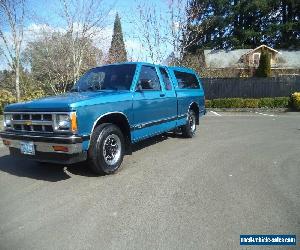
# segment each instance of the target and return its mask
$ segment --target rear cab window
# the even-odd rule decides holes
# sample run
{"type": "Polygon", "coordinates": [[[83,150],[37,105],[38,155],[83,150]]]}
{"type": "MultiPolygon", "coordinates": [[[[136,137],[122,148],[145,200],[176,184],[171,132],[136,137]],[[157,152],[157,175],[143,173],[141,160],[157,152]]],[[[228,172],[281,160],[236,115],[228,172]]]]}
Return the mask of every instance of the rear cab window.
{"type": "Polygon", "coordinates": [[[174,74],[177,80],[178,84],[178,88],[181,89],[200,89],[200,85],[198,80],[195,74],[193,73],[177,71],[178,70],[174,70],[174,74]]]}

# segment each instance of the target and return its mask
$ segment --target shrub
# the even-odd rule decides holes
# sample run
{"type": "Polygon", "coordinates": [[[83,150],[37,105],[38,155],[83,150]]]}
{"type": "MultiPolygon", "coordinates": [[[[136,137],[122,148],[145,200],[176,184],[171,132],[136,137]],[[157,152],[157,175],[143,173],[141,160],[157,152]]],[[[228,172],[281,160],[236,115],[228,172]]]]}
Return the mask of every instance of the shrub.
{"type": "Polygon", "coordinates": [[[206,100],[206,107],[209,108],[287,108],[289,103],[289,98],[287,97],[276,97],[274,98],[262,98],[258,99],[250,98],[245,99],[239,98],[224,98],[218,99],[206,100]]]}
{"type": "Polygon", "coordinates": [[[296,92],[292,94],[290,100],[290,102],[293,108],[296,110],[300,111],[300,92],[296,92]]]}
{"type": "Polygon", "coordinates": [[[243,102],[243,107],[246,108],[258,108],[259,103],[259,99],[244,99],[243,102]]]}
{"type": "Polygon", "coordinates": [[[279,108],[284,108],[288,107],[289,101],[289,97],[275,97],[274,100],[274,107],[279,108]]]}
{"type": "MultiPolygon", "coordinates": [[[[16,102],[16,99],[11,92],[2,89],[1,91],[0,89],[0,114],[3,114],[4,106],[8,104],[10,104],[16,102]]],[[[21,101],[28,101],[34,99],[40,98],[44,96],[46,96],[45,95],[44,91],[40,89],[37,89],[30,92],[26,93],[26,95],[21,98],[21,101]]]]}
{"type": "Polygon", "coordinates": [[[27,101],[40,98],[45,96],[45,95],[44,91],[40,89],[37,89],[30,92],[27,92],[26,95],[21,98],[21,101],[27,101]]]}
{"type": "Polygon", "coordinates": [[[226,99],[213,99],[212,102],[212,108],[225,108],[225,105],[224,100],[226,99]]]}
{"type": "Polygon", "coordinates": [[[210,100],[205,100],[205,107],[207,108],[211,108],[212,106],[212,101],[210,100]]]}
{"type": "Polygon", "coordinates": [[[274,106],[274,98],[263,98],[259,99],[259,102],[258,107],[261,108],[273,108],[274,106]]]}
{"type": "Polygon", "coordinates": [[[0,90],[0,114],[3,114],[4,106],[11,103],[15,102],[16,100],[12,93],[6,90],[2,90],[4,89],[0,90]]]}
{"type": "Polygon", "coordinates": [[[243,99],[239,98],[225,98],[223,99],[216,99],[212,100],[212,107],[215,108],[242,108],[243,106],[243,99]]]}

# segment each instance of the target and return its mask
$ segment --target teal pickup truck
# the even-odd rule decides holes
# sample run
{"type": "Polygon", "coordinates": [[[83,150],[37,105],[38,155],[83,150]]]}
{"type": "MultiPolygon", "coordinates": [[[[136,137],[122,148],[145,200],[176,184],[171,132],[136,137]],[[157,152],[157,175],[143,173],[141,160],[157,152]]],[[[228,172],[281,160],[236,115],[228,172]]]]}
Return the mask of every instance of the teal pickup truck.
{"type": "Polygon", "coordinates": [[[205,102],[204,93],[199,76],[191,69],[180,67],[169,67],[138,62],[139,63],[124,63],[107,65],[94,68],[86,72],[74,85],[70,92],[62,95],[48,97],[27,102],[11,104],[4,108],[4,129],[0,134],[4,143],[9,149],[11,155],[24,157],[41,162],[50,162],[64,164],[71,164],[76,162],[87,161],[94,172],[98,174],[108,174],[116,172],[120,167],[125,153],[130,153],[132,144],[144,139],[166,132],[180,129],[184,137],[191,138],[195,134],[196,126],[199,122],[199,117],[205,114],[205,102]]]}

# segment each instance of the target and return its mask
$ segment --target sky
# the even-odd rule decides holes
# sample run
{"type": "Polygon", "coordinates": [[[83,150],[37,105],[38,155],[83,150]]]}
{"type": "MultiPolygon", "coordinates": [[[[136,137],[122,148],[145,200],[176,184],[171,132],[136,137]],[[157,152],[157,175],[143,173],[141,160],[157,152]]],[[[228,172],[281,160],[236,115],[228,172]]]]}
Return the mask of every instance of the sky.
{"type": "MultiPolygon", "coordinates": [[[[99,40],[95,42],[104,52],[108,50],[110,43],[113,28],[113,24],[116,13],[118,12],[120,16],[126,48],[129,56],[134,60],[141,60],[145,61],[148,57],[147,52],[143,50],[139,40],[135,38],[137,31],[132,21],[137,14],[137,5],[143,2],[143,0],[104,0],[99,0],[103,8],[109,8],[110,12],[105,21],[106,26],[101,35],[101,43],[99,40]]],[[[23,47],[25,47],[27,42],[31,41],[34,38],[30,32],[33,30],[37,30],[45,24],[49,25],[55,29],[62,30],[67,26],[58,15],[62,10],[61,0],[26,0],[27,12],[27,17],[25,25],[27,30],[25,34],[23,47]]],[[[167,10],[167,5],[169,0],[144,0],[149,2],[151,5],[155,5],[162,11],[167,10]]],[[[0,69],[7,68],[4,58],[1,58],[0,65],[0,69]]]]}

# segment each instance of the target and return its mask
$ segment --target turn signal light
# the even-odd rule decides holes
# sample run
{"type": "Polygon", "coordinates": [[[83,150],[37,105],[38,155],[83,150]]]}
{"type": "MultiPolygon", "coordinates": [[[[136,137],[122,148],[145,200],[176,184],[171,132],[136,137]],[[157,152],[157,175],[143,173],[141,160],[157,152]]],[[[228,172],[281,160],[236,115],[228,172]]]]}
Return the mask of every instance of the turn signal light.
{"type": "Polygon", "coordinates": [[[53,146],[54,151],[65,152],[69,152],[69,151],[68,147],[64,146],[55,145],[57,146],[53,146]]]}
{"type": "Polygon", "coordinates": [[[71,124],[71,130],[72,132],[76,132],[77,130],[77,122],[76,113],[74,112],[72,112],[70,116],[71,124]]]}

